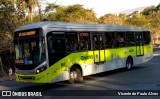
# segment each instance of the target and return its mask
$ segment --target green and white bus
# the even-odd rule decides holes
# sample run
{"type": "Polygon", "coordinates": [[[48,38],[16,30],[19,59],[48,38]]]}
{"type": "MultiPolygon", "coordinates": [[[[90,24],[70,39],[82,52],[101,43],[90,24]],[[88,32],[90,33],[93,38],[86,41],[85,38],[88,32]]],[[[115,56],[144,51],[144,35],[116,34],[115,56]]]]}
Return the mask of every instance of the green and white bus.
{"type": "Polygon", "coordinates": [[[47,21],[43,22],[29,24],[21,27],[15,30],[14,35],[15,60],[15,65],[16,69],[15,73],[16,77],[16,81],[20,82],[43,83],[50,83],[68,80],[72,83],[82,81],[84,76],[90,75],[94,74],[126,67],[129,71],[133,65],[135,65],[146,62],[152,58],[153,49],[151,43],[151,34],[149,30],[137,27],[127,26],[114,25],[96,24],[82,24],[59,22],[51,22],[47,21]]]}

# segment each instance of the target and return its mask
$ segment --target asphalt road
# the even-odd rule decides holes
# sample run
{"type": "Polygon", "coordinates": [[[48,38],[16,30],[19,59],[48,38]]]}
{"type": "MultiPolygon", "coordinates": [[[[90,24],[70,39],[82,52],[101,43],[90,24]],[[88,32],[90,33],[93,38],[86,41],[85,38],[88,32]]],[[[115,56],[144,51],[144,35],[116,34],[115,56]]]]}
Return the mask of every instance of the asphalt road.
{"type": "MultiPolygon", "coordinates": [[[[22,92],[37,91],[42,92],[42,95],[50,99],[51,97],[55,96],[56,98],[60,98],[60,96],[65,96],[65,98],[70,98],[71,95],[74,99],[77,95],[82,97],[77,97],[80,98],[84,98],[88,99],[88,98],[84,96],[95,96],[91,98],[97,98],[100,96],[105,99],[108,94],[109,98],[113,98],[112,96],[120,97],[119,96],[119,92],[125,93],[129,92],[133,93],[134,92],[138,94],[137,92],[149,93],[148,92],[148,90],[156,94],[151,98],[157,98],[156,92],[160,97],[160,55],[157,55],[153,57],[153,59],[146,63],[135,66],[134,66],[132,70],[128,71],[124,69],[120,69],[112,71],[102,73],[85,77],[84,78],[84,82],[80,83],[72,84],[70,84],[66,81],[57,83],[49,84],[37,84],[23,83],[19,83],[14,80],[12,81],[6,81],[0,82],[0,90],[14,90],[22,92]],[[159,90],[158,92],[156,91],[159,90]]],[[[138,96],[130,97],[129,95],[129,98],[134,98],[138,96]]],[[[143,98],[146,99],[146,98],[147,97],[143,98]]]]}

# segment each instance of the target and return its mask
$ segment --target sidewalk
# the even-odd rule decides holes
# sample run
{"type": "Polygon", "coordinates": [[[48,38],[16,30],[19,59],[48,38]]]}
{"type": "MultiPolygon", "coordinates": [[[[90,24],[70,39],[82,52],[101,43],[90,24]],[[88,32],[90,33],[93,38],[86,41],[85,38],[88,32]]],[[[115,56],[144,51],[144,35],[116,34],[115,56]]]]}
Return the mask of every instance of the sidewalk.
{"type": "MultiPolygon", "coordinates": [[[[6,73],[6,75],[0,75],[0,83],[5,81],[9,81],[9,77],[6,73]]],[[[12,77],[14,81],[15,77],[15,76],[13,75],[12,77]]]]}
{"type": "Polygon", "coordinates": [[[160,54],[160,50],[153,52],[153,56],[159,56],[160,54]]]}

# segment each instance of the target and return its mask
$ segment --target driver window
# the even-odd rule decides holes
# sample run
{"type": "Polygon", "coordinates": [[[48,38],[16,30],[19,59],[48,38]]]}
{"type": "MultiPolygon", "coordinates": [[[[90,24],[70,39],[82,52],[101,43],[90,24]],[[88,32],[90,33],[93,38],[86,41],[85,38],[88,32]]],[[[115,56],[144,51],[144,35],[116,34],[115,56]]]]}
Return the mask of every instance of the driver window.
{"type": "Polygon", "coordinates": [[[48,49],[50,53],[54,53],[53,50],[54,52],[53,43],[53,38],[54,37],[50,36],[48,38],[48,49]]]}

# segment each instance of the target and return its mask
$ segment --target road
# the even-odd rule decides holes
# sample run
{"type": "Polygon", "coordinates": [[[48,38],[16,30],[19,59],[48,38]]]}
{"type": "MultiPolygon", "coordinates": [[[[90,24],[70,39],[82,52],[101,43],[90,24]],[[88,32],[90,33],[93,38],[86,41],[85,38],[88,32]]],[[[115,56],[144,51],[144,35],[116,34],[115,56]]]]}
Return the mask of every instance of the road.
{"type": "MultiPolygon", "coordinates": [[[[70,84],[66,81],[57,83],[49,84],[37,84],[23,83],[19,83],[14,80],[12,81],[6,81],[0,82],[0,89],[3,90],[14,90],[23,92],[24,91],[37,91],[42,92],[42,95],[47,95],[50,97],[53,95],[58,95],[58,97],[61,95],[70,96],[74,95],[75,96],[79,95],[82,96],[95,96],[100,95],[105,96],[106,94],[110,96],[115,95],[115,91],[114,93],[115,90],[118,96],[118,92],[124,91],[125,92],[129,90],[131,90],[131,92],[135,91],[136,92],[141,90],[142,91],[148,91],[160,90],[160,75],[159,77],[160,71],[160,55],[157,55],[153,57],[153,59],[146,63],[135,66],[134,66],[132,70],[128,71],[127,71],[124,69],[120,69],[112,71],[102,73],[85,77],[84,78],[84,82],[80,83],[72,84],[70,84]]],[[[154,99],[157,96],[153,96],[154,99]]],[[[160,93],[158,94],[159,96],[160,94],[160,93]]]]}

